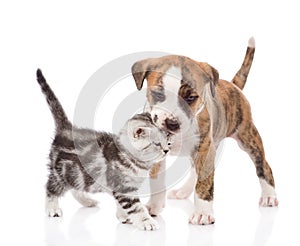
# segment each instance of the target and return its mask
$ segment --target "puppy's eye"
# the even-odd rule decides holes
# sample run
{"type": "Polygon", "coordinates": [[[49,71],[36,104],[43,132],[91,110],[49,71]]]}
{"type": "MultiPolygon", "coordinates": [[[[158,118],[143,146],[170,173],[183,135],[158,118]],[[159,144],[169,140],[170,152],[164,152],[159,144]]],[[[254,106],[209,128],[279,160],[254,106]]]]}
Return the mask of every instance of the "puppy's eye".
{"type": "Polygon", "coordinates": [[[198,97],[198,96],[191,95],[185,98],[184,99],[188,104],[192,104],[198,97]]]}
{"type": "Polygon", "coordinates": [[[163,92],[157,91],[152,90],[151,93],[152,96],[155,101],[157,101],[161,102],[165,100],[165,96],[163,92]]]}

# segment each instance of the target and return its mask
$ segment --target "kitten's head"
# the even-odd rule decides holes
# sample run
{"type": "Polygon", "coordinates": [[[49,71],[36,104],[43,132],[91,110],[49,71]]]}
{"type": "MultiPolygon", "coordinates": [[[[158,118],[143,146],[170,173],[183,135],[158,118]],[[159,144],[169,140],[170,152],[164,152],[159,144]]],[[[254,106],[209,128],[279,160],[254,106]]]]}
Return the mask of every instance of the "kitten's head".
{"type": "Polygon", "coordinates": [[[159,128],[155,126],[153,122],[149,113],[145,113],[141,114],[138,114],[132,117],[125,125],[123,129],[120,134],[120,142],[126,149],[136,160],[141,161],[148,164],[153,164],[165,158],[166,155],[169,151],[171,146],[170,135],[166,132],[159,128]]]}

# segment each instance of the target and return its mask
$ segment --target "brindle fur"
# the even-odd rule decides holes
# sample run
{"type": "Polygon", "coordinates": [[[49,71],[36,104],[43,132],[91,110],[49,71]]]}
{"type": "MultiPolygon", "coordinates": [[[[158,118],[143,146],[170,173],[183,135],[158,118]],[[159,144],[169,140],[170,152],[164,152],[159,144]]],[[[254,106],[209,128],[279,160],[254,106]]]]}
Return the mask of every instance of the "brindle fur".
{"type": "MultiPolygon", "coordinates": [[[[241,90],[244,88],[246,81],[253,59],[255,47],[248,46],[242,66],[236,74],[231,83],[224,80],[219,80],[218,71],[206,63],[198,62],[186,57],[178,56],[169,56],[158,58],[152,58],[137,62],[132,68],[132,72],[136,82],[137,88],[141,90],[145,77],[148,83],[147,92],[147,98],[150,103],[152,99],[150,91],[152,87],[162,86],[162,78],[165,72],[172,66],[179,67],[181,70],[184,82],[179,90],[178,96],[184,98],[189,86],[191,91],[195,91],[199,96],[197,100],[190,105],[191,112],[195,114],[199,106],[203,100],[202,95],[205,85],[210,84],[210,94],[206,101],[206,107],[197,117],[200,135],[200,140],[196,155],[194,157],[194,163],[198,177],[195,189],[197,195],[202,199],[208,201],[213,200],[214,180],[214,161],[216,149],[221,140],[227,137],[232,137],[237,140],[241,148],[247,152],[255,164],[257,175],[259,178],[264,180],[273,187],[275,187],[274,180],[271,169],[266,160],[262,140],[252,120],[250,105],[241,90]]],[[[156,166],[151,173],[152,178],[156,178],[159,171],[159,166],[156,166]]]]}

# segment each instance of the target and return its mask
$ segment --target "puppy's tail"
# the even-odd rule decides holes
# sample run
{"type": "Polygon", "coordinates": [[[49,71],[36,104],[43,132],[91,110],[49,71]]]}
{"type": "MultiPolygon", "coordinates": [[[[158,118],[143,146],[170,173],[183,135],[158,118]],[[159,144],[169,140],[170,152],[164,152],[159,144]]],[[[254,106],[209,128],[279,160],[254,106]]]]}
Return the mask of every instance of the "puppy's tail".
{"type": "Polygon", "coordinates": [[[253,37],[251,37],[248,42],[248,45],[247,50],[245,55],[244,60],[241,67],[237,73],[235,75],[232,81],[234,84],[242,90],[244,87],[250,70],[254,56],[255,50],[255,41],[253,37]]]}
{"type": "Polygon", "coordinates": [[[54,93],[48,84],[40,69],[38,69],[36,73],[38,82],[44,95],[45,95],[47,102],[52,113],[54,120],[55,120],[56,130],[59,131],[66,129],[71,129],[72,125],[68,119],[59,101],[54,93]]]}

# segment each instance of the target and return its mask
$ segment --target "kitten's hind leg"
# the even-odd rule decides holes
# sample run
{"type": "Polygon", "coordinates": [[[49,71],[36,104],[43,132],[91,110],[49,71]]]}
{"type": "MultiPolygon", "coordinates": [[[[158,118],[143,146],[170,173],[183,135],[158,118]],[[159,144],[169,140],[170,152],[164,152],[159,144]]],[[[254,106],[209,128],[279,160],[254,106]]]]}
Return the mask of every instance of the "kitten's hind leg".
{"type": "Polygon", "coordinates": [[[97,206],[98,202],[99,201],[93,200],[95,199],[90,198],[86,192],[76,190],[72,190],[71,192],[73,196],[79,203],[85,207],[93,207],[97,206]]]}
{"type": "Polygon", "coordinates": [[[118,206],[117,216],[119,220],[123,223],[131,223],[138,228],[142,230],[155,230],[159,229],[159,225],[158,224],[149,214],[147,210],[140,201],[139,198],[126,196],[124,195],[114,194],[115,199],[117,200],[118,206]]]}

